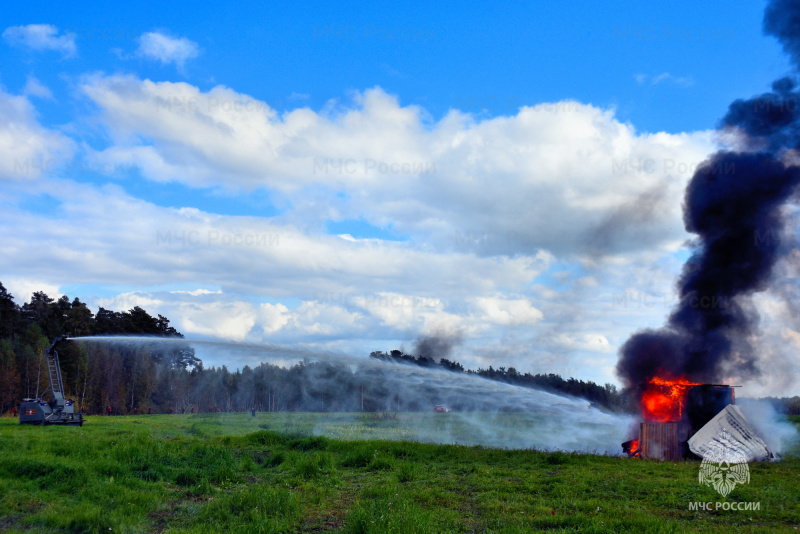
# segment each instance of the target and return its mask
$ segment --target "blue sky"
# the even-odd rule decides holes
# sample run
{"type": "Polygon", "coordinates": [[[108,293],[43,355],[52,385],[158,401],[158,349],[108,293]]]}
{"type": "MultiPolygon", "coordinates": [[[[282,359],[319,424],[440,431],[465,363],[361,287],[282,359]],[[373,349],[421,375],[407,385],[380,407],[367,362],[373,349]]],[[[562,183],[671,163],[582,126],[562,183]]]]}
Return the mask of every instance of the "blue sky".
{"type": "MultiPolygon", "coordinates": [[[[320,1],[299,4],[244,2],[228,7],[143,2],[130,5],[6,3],[0,45],[0,178],[2,281],[22,303],[35,289],[82,298],[94,308],[128,309],[136,304],[167,316],[188,336],[292,345],[361,355],[402,346],[409,351],[418,336],[447,335],[456,341],[454,356],[470,367],[512,365],[523,371],[559,373],[613,383],[617,348],[635,329],[659,326],[674,301],[674,280],[687,256],[680,207],[682,191],[694,168],[725,141],[713,131],[732,100],[761,92],[791,69],[775,40],[761,34],[763,2],[672,3],[567,1],[488,4],[354,2],[345,7],[320,1]]],[[[764,295],[765,324],[788,340],[800,340],[783,322],[786,313],[764,295]]]]}
{"type": "MultiPolygon", "coordinates": [[[[135,72],[144,78],[188,81],[205,90],[219,83],[253,96],[281,110],[306,105],[318,109],[331,99],[378,85],[407,104],[423,105],[436,119],[452,108],[494,114],[513,114],[518,106],[571,99],[604,107],[616,107],[619,119],[632,122],[639,130],[678,132],[713,127],[732,99],[764,90],[769,81],[788,71],[788,64],[775,41],[760,32],[764,2],[669,3],[568,1],[564,2],[510,2],[501,8],[481,2],[435,5],[411,2],[399,10],[394,2],[351,2],[348,7],[322,2],[282,5],[245,1],[230,9],[207,3],[168,6],[158,3],[115,5],[89,2],[80,9],[64,4],[52,4],[44,15],[38,4],[12,2],[6,5],[6,26],[48,23],[75,34],[78,51],[72,59],[61,59],[58,53],[39,54],[4,46],[2,81],[8,89],[21,89],[32,72],[57,94],[67,95],[70,87],[60,80],[89,72],[135,72]],[[199,54],[178,74],[173,66],[140,59],[120,59],[134,54],[140,34],[157,30],[198,43],[199,54]],[[666,72],[683,83],[668,79],[654,85],[653,80],[666,72]],[[638,84],[635,75],[646,75],[649,81],[638,84]]],[[[54,122],[66,118],[63,108],[48,110],[54,122]]]]}

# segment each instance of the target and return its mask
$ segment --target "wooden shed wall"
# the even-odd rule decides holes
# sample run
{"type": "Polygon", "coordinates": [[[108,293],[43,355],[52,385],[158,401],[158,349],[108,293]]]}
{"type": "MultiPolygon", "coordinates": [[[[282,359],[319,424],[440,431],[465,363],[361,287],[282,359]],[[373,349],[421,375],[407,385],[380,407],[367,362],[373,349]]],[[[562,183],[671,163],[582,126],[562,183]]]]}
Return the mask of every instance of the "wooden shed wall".
{"type": "Polygon", "coordinates": [[[663,460],[678,460],[684,458],[688,450],[686,443],[689,437],[690,427],[687,423],[675,422],[662,423],[642,422],[640,426],[639,443],[641,450],[640,457],[645,458],[663,460]]]}

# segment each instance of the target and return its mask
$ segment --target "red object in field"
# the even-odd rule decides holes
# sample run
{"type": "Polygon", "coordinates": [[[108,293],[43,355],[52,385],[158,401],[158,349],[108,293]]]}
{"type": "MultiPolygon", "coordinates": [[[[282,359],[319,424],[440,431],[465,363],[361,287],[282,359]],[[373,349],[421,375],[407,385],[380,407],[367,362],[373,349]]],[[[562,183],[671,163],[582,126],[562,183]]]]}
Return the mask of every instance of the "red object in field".
{"type": "Polygon", "coordinates": [[[434,411],[438,413],[445,413],[450,411],[447,407],[446,405],[435,405],[434,407],[434,411]]]}
{"type": "Polygon", "coordinates": [[[682,379],[667,379],[656,377],[650,381],[641,397],[642,415],[645,421],[662,423],[680,421],[683,417],[688,393],[691,388],[701,384],[682,379]]]}

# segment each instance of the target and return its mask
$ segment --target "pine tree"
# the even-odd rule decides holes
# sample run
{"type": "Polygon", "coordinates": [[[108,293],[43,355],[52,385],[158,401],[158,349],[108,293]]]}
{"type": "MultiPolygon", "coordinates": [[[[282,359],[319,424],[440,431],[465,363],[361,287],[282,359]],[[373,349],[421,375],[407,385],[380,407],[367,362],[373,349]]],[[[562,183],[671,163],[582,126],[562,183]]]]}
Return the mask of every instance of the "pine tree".
{"type": "Polygon", "coordinates": [[[16,367],[16,357],[14,351],[12,342],[8,339],[2,339],[0,342],[0,414],[5,413],[15,406],[19,399],[17,397],[20,386],[20,377],[16,367]]]}

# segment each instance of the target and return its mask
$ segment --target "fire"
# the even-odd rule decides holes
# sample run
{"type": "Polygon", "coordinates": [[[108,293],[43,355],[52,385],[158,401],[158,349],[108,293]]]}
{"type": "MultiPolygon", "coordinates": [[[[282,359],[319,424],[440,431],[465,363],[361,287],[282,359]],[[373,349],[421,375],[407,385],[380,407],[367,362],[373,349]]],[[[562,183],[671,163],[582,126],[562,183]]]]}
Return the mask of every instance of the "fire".
{"type": "Polygon", "coordinates": [[[623,443],[622,444],[623,452],[629,456],[627,457],[639,457],[640,452],[639,447],[639,439],[632,439],[628,441],[623,443]]]}
{"type": "Polygon", "coordinates": [[[645,420],[653,422],[666,422],[681,421],[688,391],[692,387],[701,384],[682,379],[670,380],[656,377],[651,380],[641,398],[643,416],[645,420]]]}

